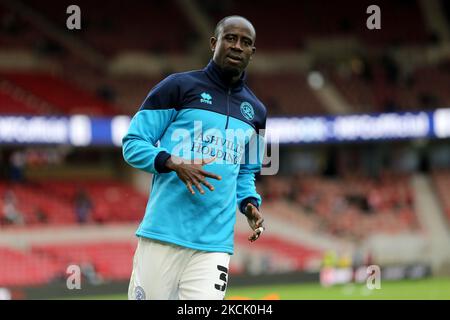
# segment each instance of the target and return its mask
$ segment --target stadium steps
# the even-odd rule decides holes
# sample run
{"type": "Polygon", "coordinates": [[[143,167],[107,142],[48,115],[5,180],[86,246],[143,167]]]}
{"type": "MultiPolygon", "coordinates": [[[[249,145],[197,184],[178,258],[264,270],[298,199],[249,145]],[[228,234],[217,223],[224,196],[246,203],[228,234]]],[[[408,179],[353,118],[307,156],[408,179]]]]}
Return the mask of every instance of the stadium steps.
{"type": "Polygon", "coordinates": [[[325,81],[324,85],[323,87],[313,91],[313,92],[325,107],[330,114],[344,114],[354,112],[350,105],[346,100],[344,96],[340,94],[336,87],[330,82],[325,81]]]}
{"type": "Polygon", "coordinates": [[[435,170],[432,174],[433,179],[436,191],[440,199],[441,204],[443,207],[442,209],[445,213],[449,228],[450,228],[450,199],[449,195],[450,185],[450,170],[435,170]]]}
{"type": "Polygon", "coordinates": [[[210,30],[214,30],[214,24],[211,20],[209,16],[205,14],[196,1],[184,0],[176,0],[181,12],[182,12],[186,15],[186,19],[188,19],[193,27],[199,35],[201,35],[197,41],[197,44],[192,45],[192,50],[191,48],[193,54],[199,56],[206,55],[202,45],[203,39],[208,39],[211,35],[210,30]]]}
{"type": "Polygon", "coordinates": [[[425,25],[430,32],[437,34],[442,42],[450,42],[450,26],[447,21],[442,6],[441,1],[437,0],[419,0],[418,3],[421,9],[423,16],[425,25]]]}
{"type": "Polygon", "coordinates": [[[440,202],[438,196],[434,191],[429,177],[422,174],[416,174],[413,178],[413,183],[416,200],[416,211],[421,224],[427,233],[430,245],[430,253],[433,271],[437,273],[444,269],[444,266],[450,264],[450,248],[449,250],[450,237],[445,219],[445,215],[442,208],[440,206],[440,202]]]}

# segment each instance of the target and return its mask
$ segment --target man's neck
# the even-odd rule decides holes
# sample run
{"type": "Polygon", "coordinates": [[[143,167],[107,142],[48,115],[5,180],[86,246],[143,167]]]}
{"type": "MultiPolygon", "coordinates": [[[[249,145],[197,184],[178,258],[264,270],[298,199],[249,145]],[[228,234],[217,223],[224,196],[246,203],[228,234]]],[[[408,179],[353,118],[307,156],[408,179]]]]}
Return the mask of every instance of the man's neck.
{"type": "Polygon", "coordinates": [[[240,79],[242,75],[242,71],[240,74],[231,78],[230,83],[233,84],[237,83],[240,79]]]}
{"type": "Polygon", "coordinates": [[[241,79],[243,72],[243,71],[236,75],[232,76],[231,76],[229,72],[225,71],[218,63],[214,61],[214,62],[217,66],[222,74],[224,78],[230,85],[232,85],[236,83],[241,79]]]}
{"type": "Polygon", "coordinates": [[[240,80],[242,73],[242,72],[236,75],[232,75],[231,73],[226,71],[223,69],[219,67],[223,76],[225,81],[231,85],[235,84],[236,83],[240,80]]]}

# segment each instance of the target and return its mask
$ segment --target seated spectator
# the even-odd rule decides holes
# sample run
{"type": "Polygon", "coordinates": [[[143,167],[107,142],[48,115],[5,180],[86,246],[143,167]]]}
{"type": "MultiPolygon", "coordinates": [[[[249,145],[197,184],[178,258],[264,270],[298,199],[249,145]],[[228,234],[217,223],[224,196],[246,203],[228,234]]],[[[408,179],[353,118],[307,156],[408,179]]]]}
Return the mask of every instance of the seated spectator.
{"type": "Polygon", "coordinates": [[[84,190],[80,189],[79,189],[75,196],[74,204],[75,208],[75,212],[77,220],[78,223],[82,224],[88,222],[90,219],[91,214],[93,207],[92,201],[88,195],[84,190]]]}
{"type": "Polygon", "coordinates": [[[14,192],[11,190],[7,190],[4,194],[2,213],[1,219],[3,224],[22,225],[26,222],[22,214],[19,210],[16,205],[17,201],[14,192]]]}
{"type": "Polygon", "coordinates": [[[36,207],[35,210],[35,217],[37,222],[40,223],[46,224],[48,221],[48,217],[46,212],[40,207],[36,207]]]}
{"type": "Polygon", "coordinates": [[[97,285],[102,283],[103,282],[103,278],[97,272],[95,267],[93,263],[87,261],[83,262],[82,262],[80,267],[82,275],[87,279],[90,284],[97,285]]]}
{"type": "Polygon", "coordinates": [[[9,160],[9,179],[14,182],[24,182],[25,178],[24,172],[25,170],[26,162],[26,158],[24,152],[19,151],[15,151],[11,156],[9,160]]]}

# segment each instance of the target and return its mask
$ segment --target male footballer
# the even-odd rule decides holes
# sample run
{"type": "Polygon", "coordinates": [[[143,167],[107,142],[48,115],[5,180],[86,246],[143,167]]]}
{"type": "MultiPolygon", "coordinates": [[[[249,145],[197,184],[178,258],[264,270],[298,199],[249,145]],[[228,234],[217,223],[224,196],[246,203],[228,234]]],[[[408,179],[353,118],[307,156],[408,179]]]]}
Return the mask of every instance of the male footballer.
{"type": "Polygon", "coordinates": [[[129,299],[202,299],[206,300],[223,299],[225,295],[230,257],[234,249],[234,232],[236,206],[245,215],[252,230],[249,241],[256,241],[264,230],[262,214],[258,211],[262,200],[255,187],[255,174],[261,170],[261,157],[256,157],[257,161],[249,161],[248,152],[250,145],[261,141],[259,131],[265,129],[266,109],[245,84],[245,70],[255,51],[255,29],[247,19],[239,16],[230,16],[223,19],[217,24],[214,35],[209,41],[213,58],[203,70],[171,74],[152,89],[133,118],[128,131],[123,140],[123,156],[127,163],[133,167],[153,174],[152,188],[144,217],[136,233],[139,239],[134,259],[128,294],[129,299]],[[249,135],[229,135],[239,131],[251,132],[249,135]]]}

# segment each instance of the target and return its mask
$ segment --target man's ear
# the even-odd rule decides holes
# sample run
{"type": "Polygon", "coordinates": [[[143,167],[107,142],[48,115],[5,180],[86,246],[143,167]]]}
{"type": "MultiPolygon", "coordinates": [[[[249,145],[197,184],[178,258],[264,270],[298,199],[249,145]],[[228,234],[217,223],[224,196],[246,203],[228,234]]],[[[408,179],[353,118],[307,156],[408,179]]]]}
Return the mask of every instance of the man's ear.
{"type": "Polygon", "coordinates": [[[250,61],[252,59],[254,54],[255,54],[256,50],[256,47],[253,47],[252,49],[252,53],[250,57],[250,61]]]}
{"type": "Polygon", "coordinates": [[[214,37],[211,37],[210,40],[210,48],[212,52],[214,52],[216,47],[217,41],[218,40],[214,37]]]}

